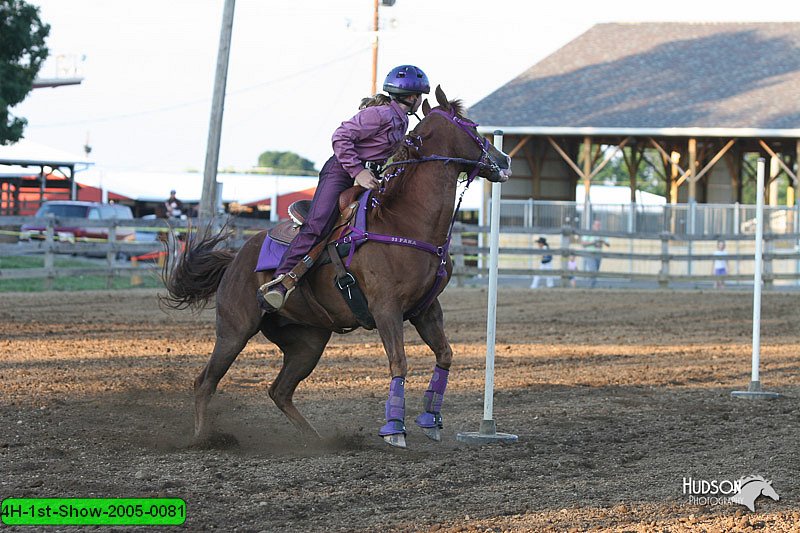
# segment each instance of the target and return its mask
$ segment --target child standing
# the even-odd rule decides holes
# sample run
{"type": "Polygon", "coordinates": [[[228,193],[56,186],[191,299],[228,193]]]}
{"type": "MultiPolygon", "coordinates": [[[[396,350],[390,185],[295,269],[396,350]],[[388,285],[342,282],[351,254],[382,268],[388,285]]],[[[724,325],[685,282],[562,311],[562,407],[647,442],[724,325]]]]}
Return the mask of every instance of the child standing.
{"type": "Polygon", "coordinates": [[[720,289],[725,287],[724,275],[726,277],[728,269],[726,245],[724,241],[720,240],[717,244],[717,249],[714,253],[715,258],[713,264],[713,273],[717,278],[715,281],[715,288],[720,289]]]}
{"type": "MultiPolygon", "coordinates": [[[[567,270],[571,272],[577,271],[577,260],[575,255],[570,255],[567,264],[567,270]]],[[[575,289],[576,285],[576,278],[574,274],[570,274],[569,278],[570,287],[575,289]]]]}
{"type": "MultiPolygon", "coordinates": [[[[543,270],[552,270],[553,266],[552,264],[553,258],[552,254],[546,252],[550,250],[550,248],[545,237],[541,237],[536,241],[539,248],[546,250],[545,254],[541,256],[540,269],[543,270]]],[[[554,287],[555,282],[553,276],[541,276],[537,274],[534,277],[531,286],[533,289],[538,288],[542,277],[544,277],[547,287],[550,288],[554,287]]]]}

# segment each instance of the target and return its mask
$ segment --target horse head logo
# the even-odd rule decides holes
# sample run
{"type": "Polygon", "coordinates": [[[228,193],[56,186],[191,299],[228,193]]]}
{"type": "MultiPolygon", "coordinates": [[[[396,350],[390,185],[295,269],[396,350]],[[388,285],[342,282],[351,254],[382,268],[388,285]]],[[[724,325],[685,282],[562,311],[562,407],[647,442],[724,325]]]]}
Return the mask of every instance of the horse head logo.
{"type": "Polygon", "coordinates": [[[769,497],[776,501],[780,500],[779,496],[772,486],[770,481],[765,480],[762,476],[751,475],[740,479],[739,484],[740,488],[738,492],[731,497],[731,501],[745,506],[751,511],[755,512],[755,500],[762,495],[769,497]]]}

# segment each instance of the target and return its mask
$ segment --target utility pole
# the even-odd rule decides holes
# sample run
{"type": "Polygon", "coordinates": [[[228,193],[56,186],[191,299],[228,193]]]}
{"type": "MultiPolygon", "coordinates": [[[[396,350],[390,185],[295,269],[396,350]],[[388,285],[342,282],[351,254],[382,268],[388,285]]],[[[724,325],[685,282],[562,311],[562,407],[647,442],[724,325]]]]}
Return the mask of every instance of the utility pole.
{"type": "Polygon", "coordinates": [[[384,6],[389,7],[393,6],[396,0],[374,0],[373,25],[372,53],[372,76],[371,91],[370,95],[375,95],[377,92],[377,75],[378,53],[379,14],[379,2],[384,6]]]}
{"type": "Polygon", "coordinates": [[[203,186],[199,209],[199,218],[208,220],[215,215],[216,205],[216,182],[219,154],[227,75],[234,12],[235,0],[225,0],[219,45],[214,87],[205,165],[203,186]]]}
{"type": "Polygon", "coordinates": [[[374,0],[373,30],[372,43],[372,79],[370,96],[377,94],[377,72],[378,50],[379,13],[379,0],[374,0]]]}

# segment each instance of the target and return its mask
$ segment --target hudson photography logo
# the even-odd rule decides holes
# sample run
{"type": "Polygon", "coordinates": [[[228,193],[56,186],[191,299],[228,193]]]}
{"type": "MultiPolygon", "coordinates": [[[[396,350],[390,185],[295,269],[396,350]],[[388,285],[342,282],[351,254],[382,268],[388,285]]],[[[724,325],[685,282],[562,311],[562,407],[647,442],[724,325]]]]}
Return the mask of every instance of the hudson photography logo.
{"type": "Polygon", "coordinates": [[[684,495],[688,495],[690,504],[703,505],[743,505],[753,512],[755,511],[755,502],[762,495],[777,501],[781,498],[772,486],[772,482],[759,475],[751,475],[737,480],[698,479],[684,477],[682,481],[682,490],[684,495]]]}

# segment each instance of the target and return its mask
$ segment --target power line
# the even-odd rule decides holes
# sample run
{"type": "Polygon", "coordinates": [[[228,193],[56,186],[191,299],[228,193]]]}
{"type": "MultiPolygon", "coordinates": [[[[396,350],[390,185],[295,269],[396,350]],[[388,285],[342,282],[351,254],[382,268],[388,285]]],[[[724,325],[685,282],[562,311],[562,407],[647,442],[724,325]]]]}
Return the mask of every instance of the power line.
{"type": "MultiPolygon", "coordinates": [[[[92,124],[107,122],[168,112],[209,102],[211,98],[204,98],[153,109],[136,112],[82,120],[47,124],[30,124],[29,128],[52,128],[92,124]]],[[[370,47],[363,47],[351,53],[281,77],[227,92],[226,98],[286,81],[322,69],[351,58],[370,49],[370,47]]]]}

